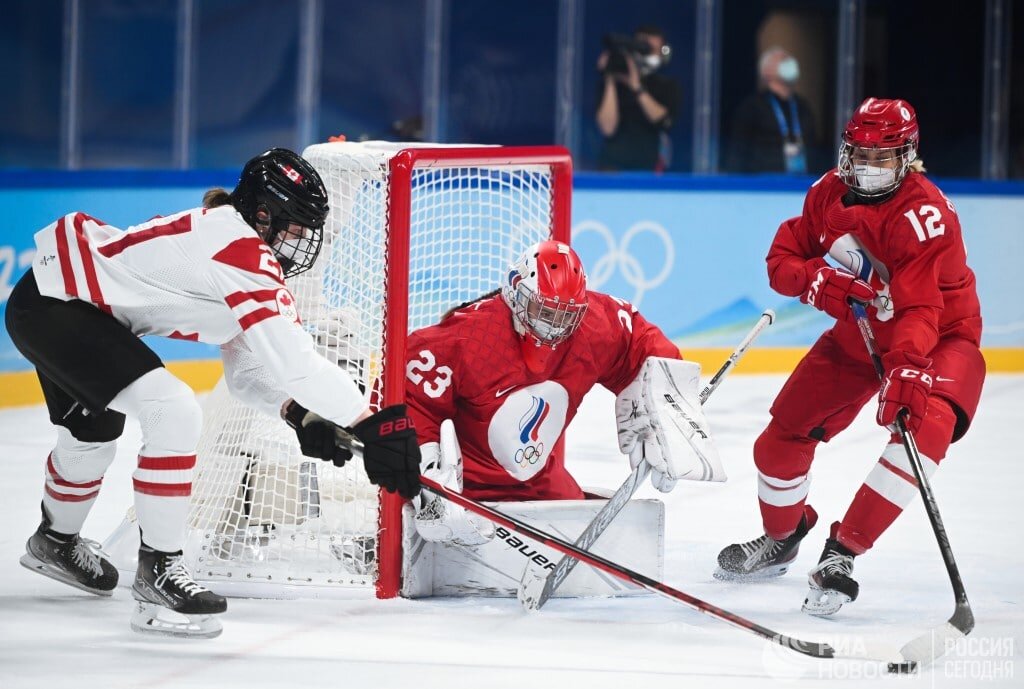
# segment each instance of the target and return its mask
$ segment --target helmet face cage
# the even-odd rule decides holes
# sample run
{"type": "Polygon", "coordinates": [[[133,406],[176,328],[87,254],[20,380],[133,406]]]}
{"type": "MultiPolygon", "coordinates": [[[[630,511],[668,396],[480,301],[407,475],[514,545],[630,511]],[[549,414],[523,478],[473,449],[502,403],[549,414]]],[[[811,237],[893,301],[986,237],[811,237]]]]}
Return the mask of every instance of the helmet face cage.
{"type": "Polygon", "coordinates": [[[917,141],[911,141],[900,146],[892,148],[860,147],[845,141],[841,142],[837,166],[840,178],[849,188],[862,197],[875,197],[889,194],[900,185],[917,156],[917,141]]]}
{"type": "Polygon", "coordinates": [[[530,247],[512,267],[502,291],[503,299],[511,311],[515,329],[522,336],[532,336],[538,344],[553,347],[571,337],[581,324],[587,308],[586,277],[579,259],[569,246],[560,242],[549,240],[530,247]]]}
{"type": "Polygon", "coordinates": [[[890,194],[900,185],[917,157],[919,133],[916,114],[910,104],[900,99],[867,98],[855,111],[844,130],[838,158],[837,167],[840,178],[853,192],[863,197],[878,197],[890,194]]]}
{"type": "Polygon", "coordinates": [[[546,298],[531,290],[524,279],[513,288],[509,289],[506,299],[513,313],[513,318],[541,344],[553,347],[569,338],[579,326],[587,309],[587,303],[576,303],[575,299],[563,303],[558,297],[546,298]]]}
{"type": "Polygon", "coordinates": [[[250,160],[243,169],[238,184],[232,194],[232,203],[249,225],[253,227],[270,247],[281,265],[285,277],[295,276],[311,268],[321,249],[323,238],[323,226],[328,212],[327,191],[317,171],[302,157],[287,149],[274,148],[250,160]]]}

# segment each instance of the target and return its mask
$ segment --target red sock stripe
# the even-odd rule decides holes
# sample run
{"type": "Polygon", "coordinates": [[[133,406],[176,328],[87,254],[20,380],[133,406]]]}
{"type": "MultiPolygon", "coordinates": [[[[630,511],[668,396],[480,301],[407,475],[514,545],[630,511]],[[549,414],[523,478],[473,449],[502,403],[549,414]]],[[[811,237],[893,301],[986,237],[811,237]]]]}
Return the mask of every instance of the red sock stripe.
{"type": "Polygon", "coordinates": [[[188,497],[191,493],[192,483],[167,484],[142,481],[137,479],[133,479],[134,491],[150,495],[169,497],[188,497]]]}
{"type": "Polygon", "coordinates": [[[47,463],[47,470],[50,475],[51,480],[55,485],[64,487],[82,489],[96,487],[102,485],[102,477],[96,480],[83,483],[77,483],[68,481],[60,477],[52,462],[52,453],[48,456],[47,463]]]}
{"type": "Polygon", "coordinates": [[[195,467],[196,461],[196,455],[191,455],[162,457],[148,457],[139,455],[138,467],[141,469],[152,470],[189,470],[195,467]]]}
{"type": "Polygon", "coordinates": [[[83,495],[60,493],[52,489],[49,485],[45,485],[44,488],[46,493],[55,500],[62,502],[81,502],[94,499],[98,495],[99,490],[94,491],[83,495]]]}
{"type": "Polygon", "coordinates": [[[917,482],[915,478],[900,468],[891,463],[883,457],[879,459],[879,463],[884,467],[909,483],[913,486],[917,487],[917,482]]]}

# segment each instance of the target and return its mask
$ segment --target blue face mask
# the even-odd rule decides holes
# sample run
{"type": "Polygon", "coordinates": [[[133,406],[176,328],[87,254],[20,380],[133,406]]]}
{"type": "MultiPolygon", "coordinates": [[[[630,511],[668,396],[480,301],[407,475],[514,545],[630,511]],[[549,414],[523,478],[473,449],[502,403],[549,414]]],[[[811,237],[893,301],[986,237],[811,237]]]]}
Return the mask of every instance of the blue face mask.
{"type": "Polygon", "coordinates": [[[798,63],[794,57],[788,57],[780,62],[777,69],[777,76],[783,81],[792,84],[798,80],[800,75],[798,63]]]}

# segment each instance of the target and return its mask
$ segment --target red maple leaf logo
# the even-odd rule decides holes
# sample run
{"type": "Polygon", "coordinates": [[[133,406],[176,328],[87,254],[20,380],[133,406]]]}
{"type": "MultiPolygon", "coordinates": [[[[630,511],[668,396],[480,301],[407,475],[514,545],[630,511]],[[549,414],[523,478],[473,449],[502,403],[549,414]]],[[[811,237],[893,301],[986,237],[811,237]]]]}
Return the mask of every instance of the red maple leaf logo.
{"type": "Polygon", "coordinates": [[[303,178],[302,178],[301,174],[288,165],[282,165],[281,168],[287,177],[292,181],[297,184],[301,183],[303,178]]]}

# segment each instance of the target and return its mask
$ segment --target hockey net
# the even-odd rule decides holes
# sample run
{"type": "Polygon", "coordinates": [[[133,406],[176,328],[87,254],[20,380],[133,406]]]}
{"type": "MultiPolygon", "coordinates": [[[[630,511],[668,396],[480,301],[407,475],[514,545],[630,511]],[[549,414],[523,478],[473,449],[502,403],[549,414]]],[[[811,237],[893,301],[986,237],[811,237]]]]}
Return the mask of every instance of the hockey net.
{"type": "MultiPolygon", "coordinates": [[[[312,145],[303,152],[329,187],[330,209],[322,252],[314,268],[290,281],[304,326],[313,335],[318,351],[353,375],[373,408],[403,401],[406,333],[437,322],[447,309],[500,287],[510,262],[530,244],[552,236],[568,242],[572,166],[566,150],[556,147],[417,147],[379,142],[312,145]]],[[[319,595],[326,589],[375,586],[380,597],[397,596],[400,583],[401,501],[369,485],[360,462],[354,459],[341,468],[302,456],[292,430],[279,420],[262,415],[229,397],[223,379],[207,399],[190,510],[187,555],[198,579],[225,593],[272,597],[319,595]]]]}

